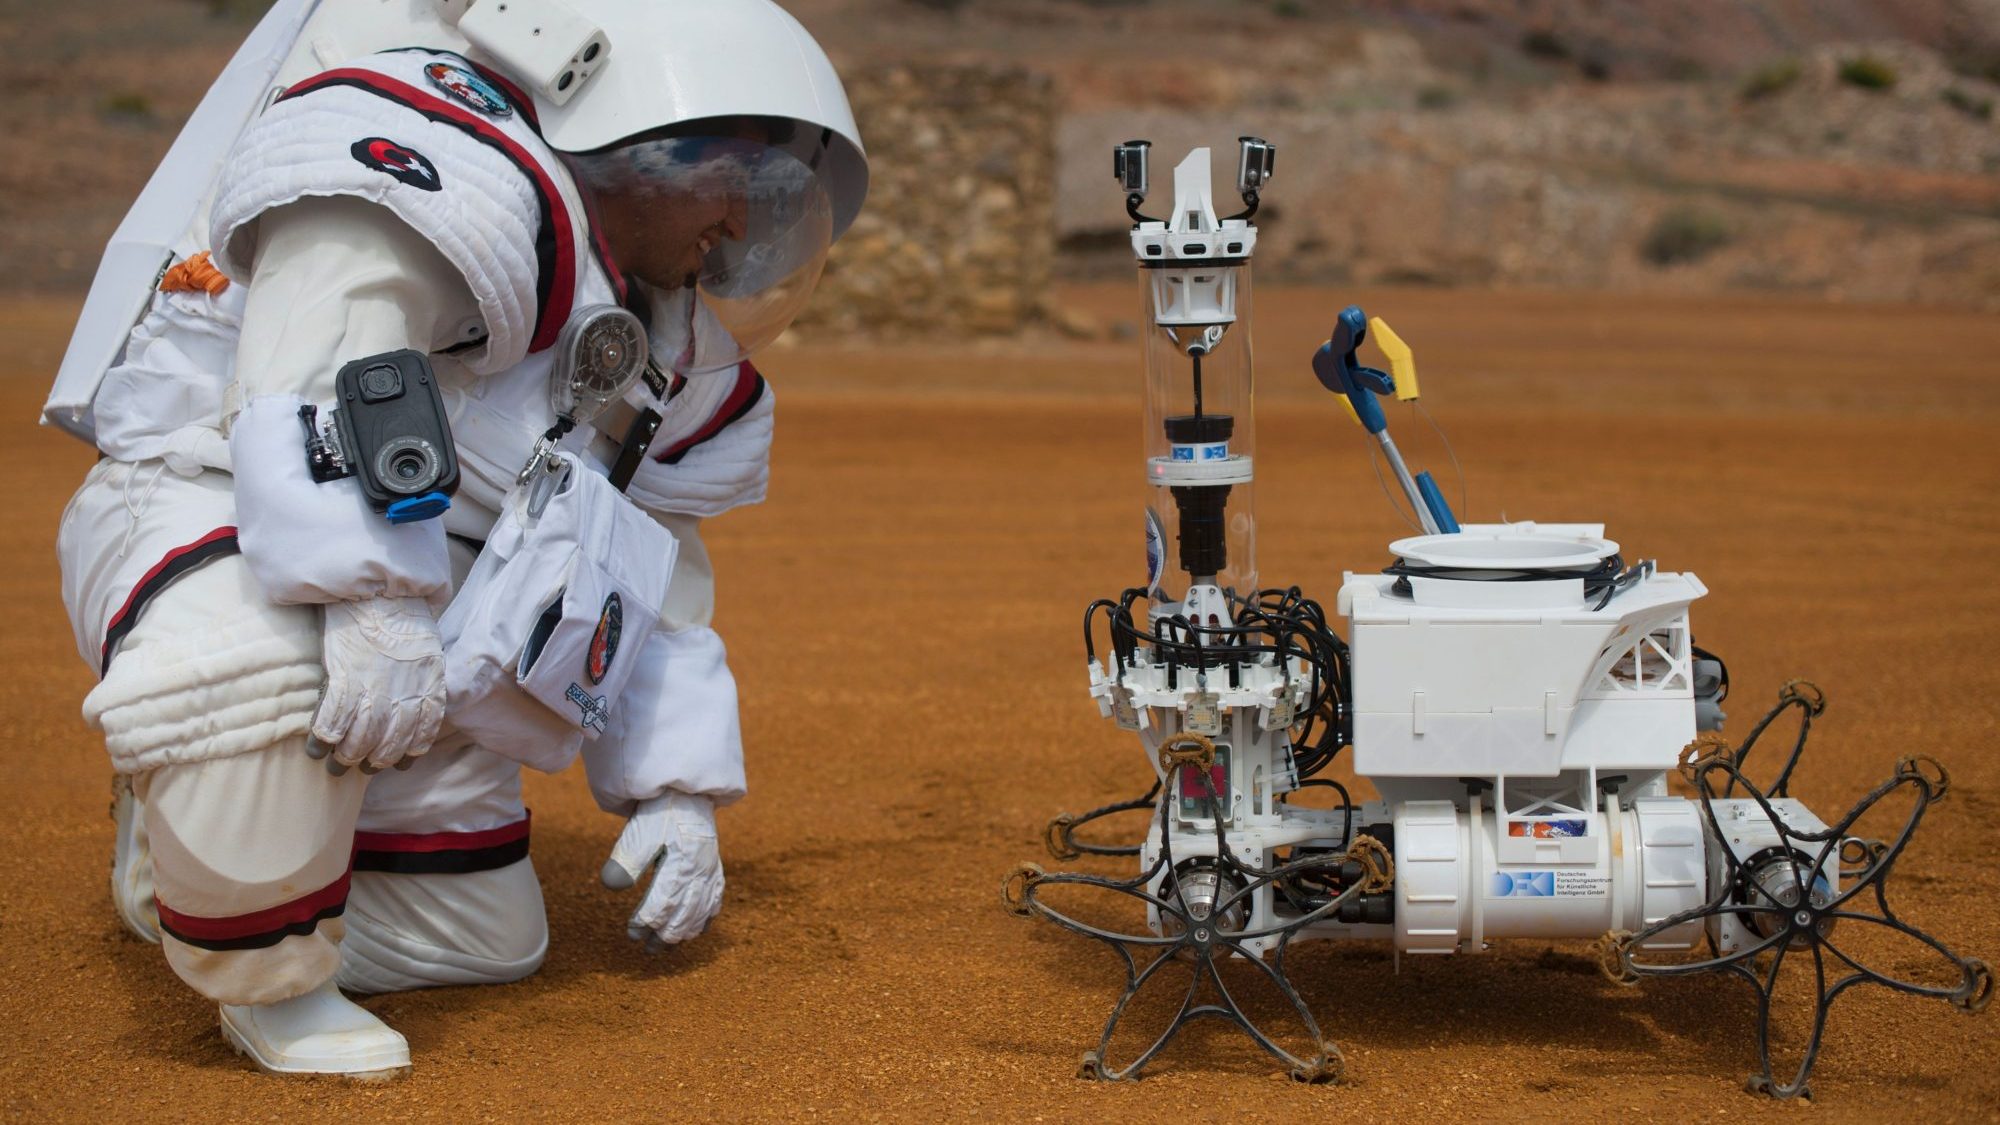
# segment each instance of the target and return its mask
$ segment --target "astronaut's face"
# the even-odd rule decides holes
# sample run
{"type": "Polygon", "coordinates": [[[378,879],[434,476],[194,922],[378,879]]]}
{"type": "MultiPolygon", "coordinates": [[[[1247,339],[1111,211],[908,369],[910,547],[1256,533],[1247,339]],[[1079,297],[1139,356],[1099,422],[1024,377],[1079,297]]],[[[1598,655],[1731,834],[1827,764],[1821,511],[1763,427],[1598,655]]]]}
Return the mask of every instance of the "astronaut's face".
{"type": "Polygon", "coordinates": [[[618,267],[645,285],[653,322],[650,331],[656,357],[683,375],[727,370],[781,333],[809,297],[822,271],[833,236],[834,219],[830,198],[809,163],[775,141],[796,142],[785,123],[756,118],[710,118],[565,158],[593,211],[595,227],[618,267]]]}
{"type": "Polygon", "coordinates": [[[617,264],[656,288],[671,289],[692,284],[708,255],[724,242],[740,242],[748,236],[751,191],[766,152],[769,129],[757,118],[705,120],[702,134],[655,139],[579,161],[583,186],[593,197],[603,232],[617,264]]]}
{"type": "Polygon", "coordinates": [[[598,216],[613,257],[618,265],[654,287],[670,289],[692,284],[704,259],[721,242],[742,240],[746,235],[747,203],[741,196],[720,192],[649,186],[643,189],[601,190],[596,193],[598,216]]]}

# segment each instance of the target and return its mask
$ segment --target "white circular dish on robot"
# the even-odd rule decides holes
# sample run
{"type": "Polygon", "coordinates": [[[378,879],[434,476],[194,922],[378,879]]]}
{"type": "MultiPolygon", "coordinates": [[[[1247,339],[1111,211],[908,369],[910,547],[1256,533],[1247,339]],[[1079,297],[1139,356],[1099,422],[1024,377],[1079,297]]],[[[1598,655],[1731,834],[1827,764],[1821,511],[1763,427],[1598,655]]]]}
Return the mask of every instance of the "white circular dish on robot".
{"type": "Polygon", "coordinates": [[[1618,544],[1601,538],[1562,534],[1539,534],[1511,528],[1504,533],[1456,533],[1405,538],[1391,544],[1391,551],[1403,561],[1445,572],[1433,577],[1408,575],[1412,600],[1421,605],[1473,609],[1576,607],[1585,600],[1583,575],[1617,553],[1618,544]],[[1481,572],[1524,571],[1574,572],[1575,577],[1553,575],[1545,580],[1481,581],[1481,572]]]}
{"type": "Polygon", "coordinates": [[[1596,567],[1620,550],[1617,543],[1600,538],[1514,531],[1495,534],[1468,532],[1410,537],[1393,542],[1389,549],[1398,557],[1420,565],[1458,570],[1506,570],[1587,569],[1596,567]]]}

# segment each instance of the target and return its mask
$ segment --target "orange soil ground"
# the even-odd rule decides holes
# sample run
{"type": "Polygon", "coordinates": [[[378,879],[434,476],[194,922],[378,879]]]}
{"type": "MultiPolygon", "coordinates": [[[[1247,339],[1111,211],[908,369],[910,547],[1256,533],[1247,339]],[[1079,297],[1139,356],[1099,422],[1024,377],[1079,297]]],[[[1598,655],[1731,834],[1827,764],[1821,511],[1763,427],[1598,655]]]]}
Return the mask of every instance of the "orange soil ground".
{"type": "MultiPolygon", "coordinates": [[[[546,1114],[664,1118],[981,1116],[998,1120],[1635,1117],[1991,1118],[2000,1104],[2000,1022],[1868,989],[1837,1007],[1811,1107],[1768,1105],[1737,1090],[1752,1061],[1750,990],[1722,980],[1659,982],[1628,992],[1600,978],[1584,945],[1514,942],[1487,955],[1392,964],[1382,951],[1305,948],[1294,973],[1351,1067],[1345,1086],[1297,1087],[1226,1029],[1193,1035],[1140,1084],[1091,1085],[1070,1076],[1116,992],[1113,959],[1097,946],[1000,912],[995,888],[1012,863],[1038,855],[1045,818],[1137,792],[1146,771],[1138,752],[1086,702],[1077,624],[1084,602],[1133,581],[1139,561],[1135,343],[782,351],[767,358],[783,407],[771,501],[711,525],[724,628],[742,684],[752,796],[722,815],[729,906],[708,936],[650,960],[622,937],[627,900],[594,879],[617,825],[594,809],[579,777],[534,778],[529,789],[553,933],[547,967],[527,983],[369,1000],[413,1042],[415,1075],[385,1088],[261,1078],[223,1046],[213,1012],[117,923],[106,894],[108,765],[77,712],[92,677],[73,652],[51,552],[56,520],[91,453],[32,421],[75,306],[36,300],[0,308],[6,523],[0,719],[11,840],[0,861],[0,1108],[17,1117],[428,1117],[546,1114]]],[[[1472,516],[1604,520],[1629,554],[1698,572],[1714,592],[1695,611],[1701,642],[1727,655],[1735,678],[1735,735],[1787,677],[1812,676],[1833,701],[1795,792],[1832,814],[1915,750],[1945,759],[1956,782],[1901,865],[1899,906],[1962,951],[2000,961],[1992,840],[2000,809],[1994,646],[2000,555],[2000,321],[1971,315],[1743,302],[1646,302],[1555,296],[1267,292],[1259,323],[1261,572],[1332,600],[1341,568],[1375,568],[1397,531],[1356,432],[1312,384],[1304,360],[1338,301],[1362,296],[1418,347],[1430,403],[1466,464],[1472,516]]],[[[1071,295],[1106,318],[1128,313],[1123,289],[1071,295]]],[[[1428,431],[1404,428],[1414,460],[1444,466],[1428,431]]]]}

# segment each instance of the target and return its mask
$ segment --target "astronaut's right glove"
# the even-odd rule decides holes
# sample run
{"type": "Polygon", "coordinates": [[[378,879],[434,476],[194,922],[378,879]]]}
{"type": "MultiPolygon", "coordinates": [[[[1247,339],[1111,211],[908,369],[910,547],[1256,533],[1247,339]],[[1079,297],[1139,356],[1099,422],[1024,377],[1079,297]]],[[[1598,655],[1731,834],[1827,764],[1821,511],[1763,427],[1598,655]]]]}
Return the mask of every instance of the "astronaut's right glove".
{"type": "Polygon", "coordinates": [[[642,902],[627,924],[628,937],[643,942],[648,953],[699,936],[720,909],[724,890],[724,877],[717,841],[712,800],[671,790],[659,796],[641,801],[622,832],[601,872],[602,883],[613,890],[631,888],[657,860],[658,868],[642,902]]]}
{"type": "Polygon", "coordinates": [[[324,695],[312,721],[308,753],[331,752],[327,768],[338,774],[357,764],[369,773],[425,754],[436,737],[445,708],[444,657],[437,626],[425,599],[384,597],[332,602],[325,605],[323,652],[327,680],[324,695]]]}

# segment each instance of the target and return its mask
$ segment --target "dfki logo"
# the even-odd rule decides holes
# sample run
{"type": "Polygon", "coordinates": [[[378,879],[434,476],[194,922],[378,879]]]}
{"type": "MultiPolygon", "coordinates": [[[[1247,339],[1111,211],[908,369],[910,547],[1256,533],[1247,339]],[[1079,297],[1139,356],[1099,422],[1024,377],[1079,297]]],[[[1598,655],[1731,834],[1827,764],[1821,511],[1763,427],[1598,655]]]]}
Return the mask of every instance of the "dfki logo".
{"type": "Polygon", "coordinates": [[[351,155],[364,166],[383,172],[400,181],[422,190],[435,192],[441,189],[441,182],[434,164],[421,154],[387,138],[373,137],[357,141],[350,148],[351,155]]]}

